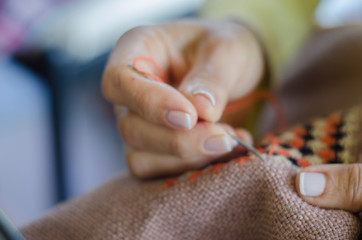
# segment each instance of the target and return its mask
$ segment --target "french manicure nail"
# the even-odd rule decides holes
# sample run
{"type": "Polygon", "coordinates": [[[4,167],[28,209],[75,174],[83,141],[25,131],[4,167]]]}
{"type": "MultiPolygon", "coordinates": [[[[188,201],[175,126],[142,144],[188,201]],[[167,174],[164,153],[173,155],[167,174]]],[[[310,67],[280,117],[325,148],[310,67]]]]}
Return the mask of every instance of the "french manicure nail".
{"type": "Polygon", "coordinates": [[[204,90],[196,90],[194,91],[193,91],[191,95],[193,96],[198,95],[202,95],[200,96],[206,97],[207,101],[208,100],[214,107],[216,103],[214,96],[209,92],[204,90]]]}
{"type": "Polygon", "coordinates": [[[229,141],[227,136],[223,135],[225,136],[216,136],[208,138],[205,142],[204,145],[205,150],[209,152],[216,153],[223,153],[230,152],[232,149],[231,141],[229,141]]]}
{"type": "Polygon", "coordinates": [[[187,129],[191,129],[191,118],[190,114],[179,111],[169,111],[167,117],[168,120],[170,124],[176,127],[179,127],[187,129]]]}
{"type": "Polygon", "coordinates": [[[305,196],[315,197],[321,195],[324,191],[326,180],[325,175],[321,173],[305,172],[301,172],[303,173],[300,173],[299,183],[300,193],[305,196]]]}

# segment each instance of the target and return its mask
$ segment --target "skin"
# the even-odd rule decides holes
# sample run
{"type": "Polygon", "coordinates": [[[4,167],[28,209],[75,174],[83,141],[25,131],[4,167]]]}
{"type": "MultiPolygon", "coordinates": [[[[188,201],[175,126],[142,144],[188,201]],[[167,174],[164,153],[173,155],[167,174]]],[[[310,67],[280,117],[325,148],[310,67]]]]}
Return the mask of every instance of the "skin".
{"type": "MultiPolygon", "coordinates": [[[[120,38],[107,63],[102,82],[103,93],[107,100],[114,104],[119,128],[126,145],[126,157],[131,173],[138,178],[147,178],[173,174],[197,168],[216,160],[230,152],[230,149],[211,151],[205,148],[205,144],[209,138],[223,137],[226,145],[233,146],[232,140],[225,131],[230,132],[252,145],[252,138],[246,130],[233,128],[231,123],[240,121],[244,114],[224,118],[223,111],[228,102],[242,97],[251,92],[259,84],[265,68],[262,49],[253,32],[237,21],[227,20],[185,20],[152,27],[140,27],[130,30],[120,38]],[[165,84],[150,80],[127,67],[138,56],[147,56],[155,60],[166,74],[166,81],[170,84],[165,84]],[[190,115],[189,127],[172,125],[167,117],[170,111],[176,111],[190,115]],[[206,91],[212,99],[204,94],[194,94],[201,91],[206,91]]],[[[320,196],[308,197],[301,195],[299,187],[299,173],[296,179],[296,188],[301,197],[307,202],[321,207],[343,209],[356,212],[362,210],[362,176],[361,164],[352,165],[314,166],[301,170],[322,173],[326,176],[326,188],[320,196]]],[[[150,73],[157,74],[152,65],[146,62],[139,62],[137,68],[150,73]]]]}
{"type": "MultiPolygon", "coordinates": [[[[136,28],[124,34],[119,40],[107,64],[104,75],[102,85],[104,96],[115,105],[121,134],[126,144],[126,157],[130,170],[136,177],[145,178],[177,173],[190,169],[198,168],[220,157],[230,151],[220,151],[216,152],[208,151],[204,146],[206,140],[213,137],[225,137],[228,144],[232,146],[232,140],[225,131],[229,131],[251,144],[252,140],[250,135],[247,131],[240,129],[233,129],[227,122],[221,123],[222,113],[228,101],[238,99],[253,90],[259,83],[264,70],[262,51],[253,33],[240,23],[230,20],[203,21],[199,20],[186,20],[158,26],[136,28]],[[152,81],[137,73],[127,66],[138,56],[148,56],[155,60],[167,75],[166,80],[173,86],[152,81]],[[174,110],[189,114],[191,119],[191,130],[171,125],[167,118],[167,113],[174,110]],[[201,90],[206,91],[213,96],[215,106],[204,94],[193,94],[201,90]],[[231,68],[236,62],[239,67],[231,68]]],[[[139,62],[138,68],[157,75],[152,65],[146,62],[139,62]]]]}

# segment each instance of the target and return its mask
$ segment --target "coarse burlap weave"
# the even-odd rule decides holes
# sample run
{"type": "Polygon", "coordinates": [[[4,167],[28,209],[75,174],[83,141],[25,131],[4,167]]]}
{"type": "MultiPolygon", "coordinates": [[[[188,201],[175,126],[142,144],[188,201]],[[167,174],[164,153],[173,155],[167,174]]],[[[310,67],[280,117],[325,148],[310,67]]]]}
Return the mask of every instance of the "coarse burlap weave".
{"type": "MultiPolygon", "coordinates": [[[[195,172],[184,174],[177,178],[177,184],[172,184],[165,189],[165,179],[149,181],[140,181],[128,176],[117,178],[91,193],[62,205],[41,219],[22,229],[23,233],[28,240],[95,239],[254,239],[357,239],[361,230],[361,223],[358,215],[341,210],[322,209],[304,202],[298,195],[295,188],[295,176],[299,168],[292,164],[288,164],[280,156],[276,155],[264,162],[259,159],[240,161],[233,160],[219,167],[209,167],[196,177],[195,172]]],[[[344,137],[356,136],[357,128],[341,124],[333,118],[330,122],[338,127],[349,131],[344,137]]],[[[322,126],[323,122],[317,120],[315,125],[322,126]]],[[[351,115],[345,118],[352,119],[351,115]]]]}

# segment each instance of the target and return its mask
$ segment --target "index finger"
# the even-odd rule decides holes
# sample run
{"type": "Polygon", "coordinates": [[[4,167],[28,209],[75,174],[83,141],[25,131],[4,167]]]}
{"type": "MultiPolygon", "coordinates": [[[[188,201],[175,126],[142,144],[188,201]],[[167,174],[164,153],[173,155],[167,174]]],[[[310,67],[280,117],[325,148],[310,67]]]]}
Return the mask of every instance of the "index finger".
{"type": "MultiPolygon", "coordinates": [[[[140,28],[131,31],[122,36],[112,54],[105,70],[102,82],[102,88],[104,96],[111,102],[115,104],[126,105],[130,110],[148,121],[171,127],[191,129],[197,121],[197,113],[191,102],[177,90],[167,84],[161,83],[148,79],[134,71],[128,66],[135,57],[142,56],[148,56],[160,63],[161,68],[166,69],[168,59],[165,47],[158,41],[153,41],[152,34],[148,28],[140,28]],[[148,48],[149,41],[154,42],[152,49],[148,48]]],[[[152,73],[156,73],[152,66],[140,61],[139,66],[143,70],[152,73]]]]}

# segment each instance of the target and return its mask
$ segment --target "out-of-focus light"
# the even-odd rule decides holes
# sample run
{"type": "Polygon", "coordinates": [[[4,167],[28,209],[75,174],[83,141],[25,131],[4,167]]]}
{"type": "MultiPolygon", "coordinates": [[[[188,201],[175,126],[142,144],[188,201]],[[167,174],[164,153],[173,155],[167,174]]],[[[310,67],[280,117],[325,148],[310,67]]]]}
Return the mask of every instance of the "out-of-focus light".
{"type": "Polygon", "coordinates": [[[84,0],[79,2],[71,3],[61,9],[57,9],[45,18],[42,24],[35,28],[32,39],[39,45],[61,50],[74,60],[79,61],[87,61],[110,49],[121,35],[126,31],[135,26],[141,25],[158,23],[196,11],[202,5],[203,0],[121,0],[109,0],[105,1],[91,0],[84,0]]]}
{"type": "Polygon", "coordinates": [[[319,25],[323,27],[334,27],[343,25],[348,24],[358,23],[362,23],[362,0],[323,0],[318,7],[316,13],[316,19],[319,25]]]}

